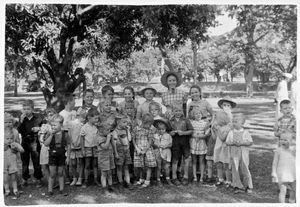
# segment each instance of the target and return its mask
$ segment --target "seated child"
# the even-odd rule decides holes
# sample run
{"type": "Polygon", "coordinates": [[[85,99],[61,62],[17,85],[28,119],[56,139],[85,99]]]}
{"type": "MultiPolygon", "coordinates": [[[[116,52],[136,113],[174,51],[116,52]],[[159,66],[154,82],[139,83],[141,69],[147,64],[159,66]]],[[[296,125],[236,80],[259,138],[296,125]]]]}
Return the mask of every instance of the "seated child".
{"type": "Polygon", "coordinates": [[[289,196],[289,203],[295,203],[296,187],[296,161],[295,154],[296,152],[294,147],[291,147],[291,143],[293,142],[293,133],[289,132],[284,132],[280,134],[279,147],[275,150],[273,162],[272,167],[272,178],[273,182],[278,182],[280,190],[279,195],[279,203],[285,203],[286,194],[287,188],[290,191],[289,196]]]}
{"type": "Polygon", "coordinates": [[[130,156],[128,133],[130,133],[127,127],[128,125],[128,117],[124,115],[118,115],[117,117],[116,115],[117,126],[113,132],[112,133],[112,138],[114,142],[116,148],[115,159],[115,163],[117,167],[117,173],[119,184],[123,185],[126,188],[132,189],[132,186],[130,182],[129,168],[128,167],[131,163],[132,165],[132,160],[130,156]],[[125,182],[123,182],[123,169],[124,171],[124,176],[125,182]]]}
{"type": "Polygon", "coordinates": [[[152,147],[153,138],[154,134],[152,129],[151,128],[151,127],[153,123],[153,118],[151,114],[147,113],[143,115],[142,120],[142,125],[135,128],[132,135],[132,138],[135,149],[134,156],[134,166],[137,170],[138,172],[139,180],[137,183],[138,185],[142,185],[142,187],[147,187],[150,185],[150,181],[152,168],[156,167],[155,155],[154,155],[152,147]],[[147,171],[146,174],[146,180],[143,179],[143,169],[145,166],[147,171]]]}
{"type": "Polygon", "coordinates": [[[5,195],[6,196],[10,195],[10,188],[9,183],[11,182],[13,190],[13,193],[15,197],[19,197],[19,193],[17,183],[18,163],[18,153],[23,153],[24,151],[23,147],[17,142],[15,140],[18,135],[17,131],[13,128],[13,118],[10,114],[5,114],[5,118],[4,139],[4,175],[3,179],[5,195]]]}
{"type": "Polygon", "coordinates": [[[226,140],[226,144],[230,146],[230,153],[232,168],[232,185],[235,189],[235,193],[243,192],[245,191],[251,194],[253,186],[251,174],[249,170],[249,151],[248,147],[253,144],[252,138],[249,132],[243,128],[245,122],[245,118],[243,114],[237,114],[233,116],[233,129],[228,134],[226,140]]]}
{"type": "Polygon", "coordinates": [[[167,119],[159,118],[155,119],[153,125],[157,128],[157,132],[154,136],[154,144],[158,149],[158,155],[160,156],[156,156],[157,168],[157,180],[159,185],[161,185],[161,181],[160,178],[162,177],[161,173],[161,169],[163,168],[165,172],[165,174],[166,180],[169,185],[172,185],[172,182],[170,180],[170,170],[171,156],[172,138],[168,133],[171,129],[170,125],[167,119]]]}
{"type": "Polygon", "coordinates": [[[49,163],[50,174],[48,184],[48,196],[52,196],[53,194],[53,188],[54,180],[58,175],[59,187],[59,193],[64,195],[65,196],[69,195],[64,191],[64,172],[63,174],[65,164],[66,162],[66,148],[68,144],[69,141],[66,133],[64,133],[62,129],[63,123],[63,118],[60,114],[56,114],[51,118],[50,122],[52,129],[50,133],[46,135],[46,138],[44,142],[44,145],[49,147],[49,163]]]}

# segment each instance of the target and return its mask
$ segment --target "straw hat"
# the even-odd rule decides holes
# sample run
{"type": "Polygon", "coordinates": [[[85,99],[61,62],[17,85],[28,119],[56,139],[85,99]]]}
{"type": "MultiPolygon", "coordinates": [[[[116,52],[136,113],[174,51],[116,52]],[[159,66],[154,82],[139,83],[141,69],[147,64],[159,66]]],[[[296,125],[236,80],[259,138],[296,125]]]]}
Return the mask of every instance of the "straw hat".
{"type": "Polygon", "coordinates": [[[167,79],[170,75],[171,75],[175,76],[177,80],[177,84],[176,87],[179,87],[182,83],[182,77],[181,73],[180,73],[173,71],[168,71],[166,72],[162,75],[161,80],[162,85],[163,85],[168,88],[167,79]]]}
{"type": "Polygon", "coordinates": [[[149,89],[153,91],[154,92],[154,96],[155,96],[157,92],[156,89],[154,89],[151,85],[147,85],[146,87],[142,89],[139,93],[140,93],[140,95],[144,97],[144,95],[145,91],[149,89]]]}
{"type": "Polygon", "coordinates": [[[166,131],[170,131],[171,129],[171,127],[168,120],[161,117],[154,119],[154,121],[153,125],[157,128],[159,123],[161,123],[165,124],[166,128],[166,131]]]}
{"type": "Polygon", "coordinates": [[[227,102],[230,103],[232,108],[235,108],[236,107],[236,103],[233,101],[232,100],[229,96],[225,96],[225,97],[219,100],[217,104],[218,104],[218,105],[221,109],[221,104],[222,106],[223,102],[227,102]]]}

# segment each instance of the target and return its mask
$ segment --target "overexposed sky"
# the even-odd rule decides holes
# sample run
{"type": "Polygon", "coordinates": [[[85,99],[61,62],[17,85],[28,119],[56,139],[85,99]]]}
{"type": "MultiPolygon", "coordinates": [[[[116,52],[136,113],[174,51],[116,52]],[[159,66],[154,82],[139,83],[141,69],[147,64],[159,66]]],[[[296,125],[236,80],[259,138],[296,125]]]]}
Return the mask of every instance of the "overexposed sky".
{"type": "Polygon", "coordinates": [[[217,16],[216,19],[219,23],[219,26],[215,27],[212,27],[208,29],[208,34],[214,36],[221,35],[232,30],[237,26],[237,22],[236,20],[229,17],[228,18],[228,13],[227,15],[226,13],[221,16],[217,16]]]}

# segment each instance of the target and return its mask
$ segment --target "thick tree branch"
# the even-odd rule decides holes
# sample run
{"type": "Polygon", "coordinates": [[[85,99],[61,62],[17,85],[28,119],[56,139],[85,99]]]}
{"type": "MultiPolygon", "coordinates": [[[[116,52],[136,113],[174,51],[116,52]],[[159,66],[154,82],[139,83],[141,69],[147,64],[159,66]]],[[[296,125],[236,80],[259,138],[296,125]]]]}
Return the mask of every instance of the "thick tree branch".
{"type": "Polygon", "coordinates": [[[54,73],[55,71],[56,73],[56,70],[58,63],[55,53],[53,48],[52,47],[48,49],[47,52],[47,58],[51,67],[52,67],[54,73]]]}

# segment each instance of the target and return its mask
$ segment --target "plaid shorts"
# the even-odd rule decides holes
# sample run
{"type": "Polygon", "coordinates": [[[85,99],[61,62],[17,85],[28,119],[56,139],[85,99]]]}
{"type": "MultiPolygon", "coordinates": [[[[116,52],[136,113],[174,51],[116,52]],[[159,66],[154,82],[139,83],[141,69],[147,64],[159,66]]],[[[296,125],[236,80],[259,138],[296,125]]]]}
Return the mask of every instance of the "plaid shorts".
{"type": "Polygon", "coordinates": [[[97,147],[84,147],[84,157],[96,157],[97,159],[98,155],[98,152],[97,147]]]}
{"type": "Polygon", "coordinates": [[[82,150],[80,149],[71,149],[70,154],[70,159],[84,158],[83,157],[82,150]]]}
{"type": "Polygon", "coordinates": [[[142,155],[138,155],[136,151],[134,153],[134,167],[155,167],[157,166],[156,163],[155,155],[152,149],[149,149],[146,153],[142,155]]]}

